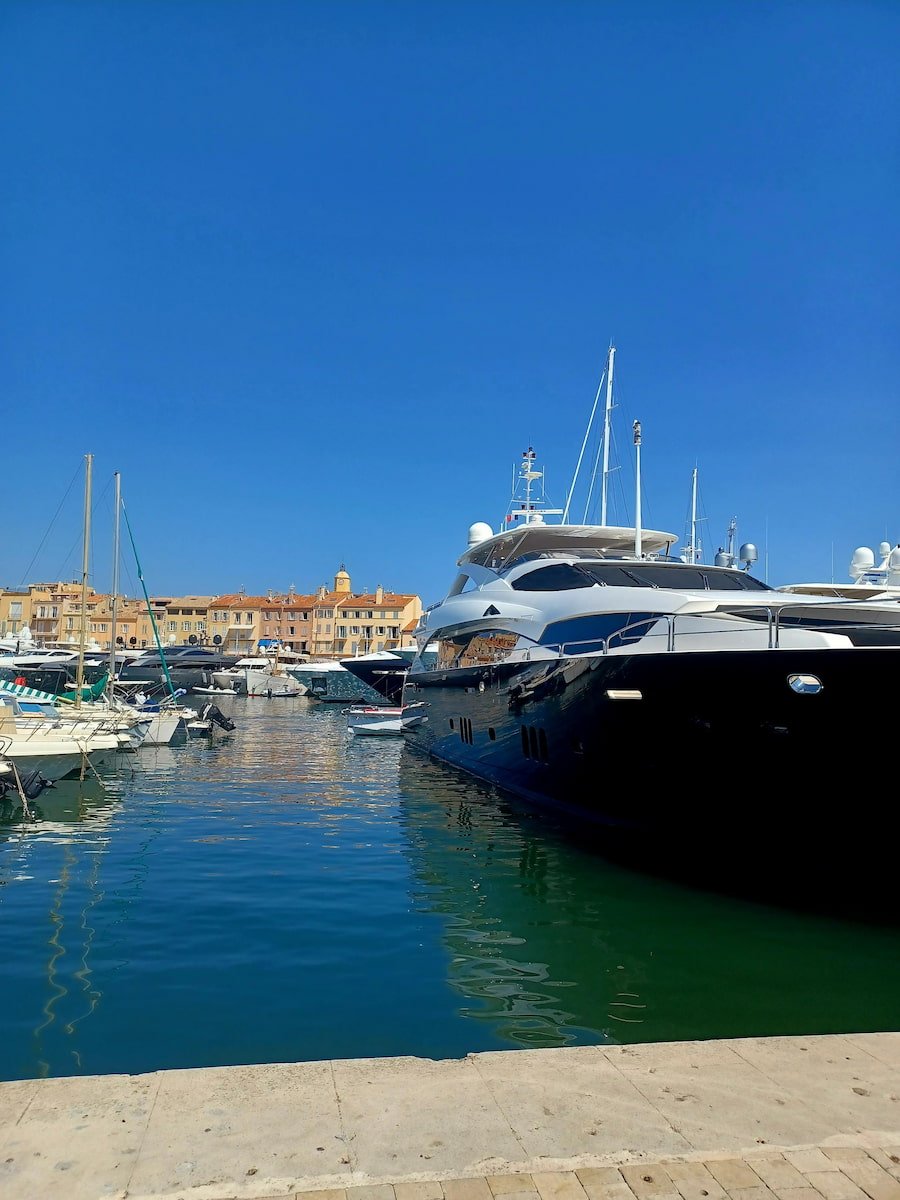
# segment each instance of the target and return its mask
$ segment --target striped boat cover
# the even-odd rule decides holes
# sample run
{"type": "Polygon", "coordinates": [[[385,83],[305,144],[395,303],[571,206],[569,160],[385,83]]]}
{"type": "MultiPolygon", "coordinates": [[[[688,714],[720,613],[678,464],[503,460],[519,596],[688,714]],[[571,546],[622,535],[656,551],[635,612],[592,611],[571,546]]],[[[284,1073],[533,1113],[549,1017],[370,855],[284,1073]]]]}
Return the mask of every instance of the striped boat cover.
{"type": "Polygon", "coordinates": [[[21,697],[33,699],[43,702],[54,703],[58,698],[56,695],[44,692],[44,691],[4,680],[0,680],[0,690],[14,694],[21,697]]]}

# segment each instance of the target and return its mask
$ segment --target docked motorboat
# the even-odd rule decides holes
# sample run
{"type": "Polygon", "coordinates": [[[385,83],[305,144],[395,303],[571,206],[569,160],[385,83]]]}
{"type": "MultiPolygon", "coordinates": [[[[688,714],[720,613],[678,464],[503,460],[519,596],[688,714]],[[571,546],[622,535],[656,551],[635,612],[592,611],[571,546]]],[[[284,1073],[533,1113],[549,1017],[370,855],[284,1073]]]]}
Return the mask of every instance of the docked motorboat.
{"type": "Polygon", "coordinates": [[[191,691],[198,687],[208,688],[213,686],[213,674],[235,665],[238,656],[220,654],[202,647],[165,647],[161,650],[148,650],[139,657],[134,659],[120,670],[119,678],[122,682],[143,684],[149,688],[168,688],[169,681],[174,688],[191,691]],[[162,658],[166,661],[164,669],[162,658]]]}
{"type": "Polygon", "coordinates": [[[38,771],[45,779],[53,782],[78,769],[97,762],[123,748],[122,736],[117,730],[99,728],[86,722],[65,722],[51,704],[46,704],[44,712],[34,712],[35,701],[30,702],[28,711],[23,711],[22,702],[10,693],[0,698],[0,755],[12,762],[21,774],[38,771]]]}
{"type": "MultiPolygon", "coordinates": [[[[676,536],[640,527],[548,523],[532,503],[513,526],[495,534],[486,524],[474,525],[448,596],[423,614],[416,635],[420,647],[438,645],[437,662],[414,661],[405,680],[403,703],[423,702],[427,718],[406,731],[409,743],[482,779],[536,802],[588,814],[611,827],[659,836],[664,844],[743,851],[770,841],[811,852],[844,850],[865,827],[822,812],[819,801],[825,795],[857,796],[861,770],[871,747],[891,745],[894,721],[893,691],[900,661],[900,623],[895,603],[852,602],[776,592],[748,572],[756,548],[741,548],[744,569],[681,562],[672,554],[676,536]]],[[[893,844],[899,829],[895,811],[879,816],[879,838],[893,844]]]]}
{"type": "Polygon", "coordinates": [[[304,685],[310,698],[328,702],[342,703],[355,702],[379,702],[383,697],[366,683],[349,672],[340,661],[326,660],[318,662],[308,662],[286,668],[288,673],[298,682],[304,685]]]}
{"type": "Polygon", "coordinates": [[[777,590],[793,594],[817,596],[858,601],[863,600],[892,601],[900,605],[900,543],[894,546],[885,541],[880,544],[878,552],[880,561],[876,563],[875,553],[868,547],[862,546],[854,550],[849,567],[850,582],[810,583],[800,583],[782,586],[777,590]]]}
{"type": "Polygon", "coordinates": [[[423,704],[416,703],[404,706],[380,705],[354,705],[346,710],[348,721],[348,730],[355,735],[381,736],[386,735],[400,735],[426,718],[423,704]]]}
{"type": "Polygon", "coordinates": [[[238,659],[233,666],[212,673],[212,688],[194,688],[198,692],[209,694],[218,692],[270,697],[292,697],[306,695],[306,688],[287,671],[290,666],[298,666],[305,662],[305,658],[296,652],[278,649],[273,652],[238,659]]]}
{"type": "Polygon", "coordinates": [[[416,654],[416,647],[404,650],[378,651],[348,659],[340,659],[340,665],[376,693],[385,698],[391,706],[401,704],[404,682],[411,663],[416,654]]]}

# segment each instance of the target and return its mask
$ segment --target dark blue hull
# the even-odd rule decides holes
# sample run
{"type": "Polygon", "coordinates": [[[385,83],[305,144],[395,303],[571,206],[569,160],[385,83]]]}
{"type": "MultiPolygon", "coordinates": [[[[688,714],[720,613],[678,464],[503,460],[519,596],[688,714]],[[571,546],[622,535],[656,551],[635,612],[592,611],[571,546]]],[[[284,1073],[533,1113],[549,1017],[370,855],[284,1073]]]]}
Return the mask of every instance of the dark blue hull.
{"type": "Polygon", "coordinates": [[[409,674],[404,703],[425,702],[428,720],[407,734],[410,743],[484,780],[532,801],[586,814],[611,826],[673,840],[762,848],[776,840],[809,848],[863,846],[869,850],[900,833],[896,804],[866,799],[866,815],[878,814],[878,831],[859,818],[854,801],[866,777],[881,777],[879,761],[893,746],[898,649],[869,649],[613,655],[559,662],[485,666],[409,674]],[[823,683],[819,694],[797,694],[787,683],[792,674],[813,674],[823,683]]]}

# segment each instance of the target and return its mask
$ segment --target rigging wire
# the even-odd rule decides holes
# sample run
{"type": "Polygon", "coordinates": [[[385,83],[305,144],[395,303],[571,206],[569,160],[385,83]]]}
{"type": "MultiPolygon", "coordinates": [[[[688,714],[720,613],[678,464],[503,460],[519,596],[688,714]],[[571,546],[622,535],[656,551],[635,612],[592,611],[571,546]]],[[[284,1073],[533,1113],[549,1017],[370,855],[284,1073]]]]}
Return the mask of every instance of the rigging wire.
{"type": "MultiPolygon", "coordinates": [[[[83,540],[83,534],[79,534],[66,554],[59,572],[55,578],[59,580],[63,580],[66,567],[76,553],[83,540]]],[[[98,508],[107,494],[112,482],[108,481],[106,486],[91,505],[91,518],[92,524],[98,508]]],[[[93,543],[90,548],[91,564],[94,562],[95,546],[93,543]]],[[[94,570],[89,570],[89,577],[96,577],[94,570]]]]}
{"type": "Polygon", "coordinates": [[[82,470],[82,464],[78,465],[73,476],[35,553],[24,573],[23,580],[23,586],[28,586],[26,582],[33,566],[38,558],[43,547],[76,481],[82,470]]]}

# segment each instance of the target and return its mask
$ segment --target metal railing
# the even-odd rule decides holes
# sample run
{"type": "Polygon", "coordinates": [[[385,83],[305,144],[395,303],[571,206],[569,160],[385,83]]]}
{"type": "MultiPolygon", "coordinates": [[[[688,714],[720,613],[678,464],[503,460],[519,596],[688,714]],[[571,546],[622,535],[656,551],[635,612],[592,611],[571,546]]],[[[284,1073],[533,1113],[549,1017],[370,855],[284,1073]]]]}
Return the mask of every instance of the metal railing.
{"type": "MultiPolygon", "coordinates": [[[[574,640],[543,643],[523,633],[518,635],[520,651],[523,642],[530,643],[525,649],[525,660],[529,661],[536,657],[564,657],[598,652],[603,655],[630,640],[636,643],[647,637],[654,626],[665,623],[665,652],[674,652],[677,640],[698,636],[708,638],[712,636],[731,637],[759,632],[765,635],[767,649],[781,649],[783,631],[844,635],[847,627],[900,634],[900,612],[897,621],[866,621],[854,623],[851,619],[837,624],[821,619],[802,624],[792,622],[790,618],[809,611],[809,605],[754,605],[714,611],[681,613],[657,613],[630,622],[606,635],[574,640]],[[732,627],[715,630],[683,628],[687,621],[720,621],[732,627]],[[748,618],[741,627],[735,627],[733,619],[748,618]]],[[[510,651],[503,650],[490,657],[481,657],[469,663],[461,663],[465,650],[449,661],[434,664],[433,670],[494,665],[507,659],[510,651]]],[[[852,607],[853,602],[843,602],[841,607],[852,607]]]]}

